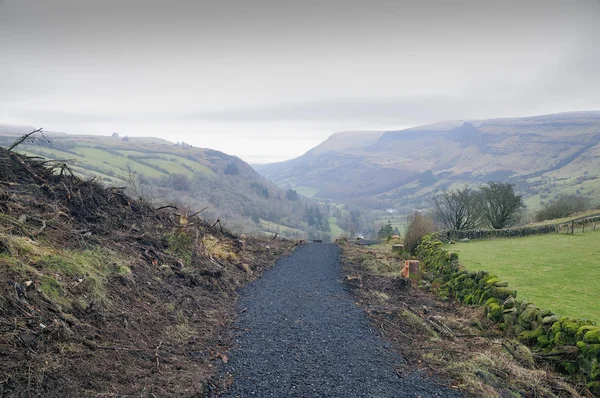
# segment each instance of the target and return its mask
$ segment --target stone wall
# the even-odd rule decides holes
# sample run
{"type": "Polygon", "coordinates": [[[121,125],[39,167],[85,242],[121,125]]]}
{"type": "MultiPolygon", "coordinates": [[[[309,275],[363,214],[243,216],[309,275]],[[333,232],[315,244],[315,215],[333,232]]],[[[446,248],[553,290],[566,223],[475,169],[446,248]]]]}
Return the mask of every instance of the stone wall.
{"type": "Polygon", "coordinates": [[[460,240],[465,238],[471,240],[489,238],[498,238],[521,237],[540,234],[557,233],[562,229],[569,229],[571,225],[579,227],[600,222],[600,215],[593,215],[584,217],[564,223],[553,224],[551,225],[529,226],[501,229],[497,230],[489,229],[459,230],[447,230],[437,232],[438,238],[444,241],[460,240]]]}
{"type": "Polygon", "coordinates": [[[484,271],[473,272],[465,270],[459,263],[457,254],[449,252],[443,248],[443,243],[436,234],[425,236],[415,250],[415,254],[421,262],[426,277],[440,287],[440,295],[453,298],[462,303],[484,306],[486,316],[493,321],[509,336],[514,336],[524,343],[541,351],[559,371],[572,375],[582,374],[587,378],[588,387],[595,395],[600,396],[600,328],[591,321],[558,316],[551,311],[541,309],[531,303],[517,300],[517,292],[509,288],[507,283],[484,271]]]}

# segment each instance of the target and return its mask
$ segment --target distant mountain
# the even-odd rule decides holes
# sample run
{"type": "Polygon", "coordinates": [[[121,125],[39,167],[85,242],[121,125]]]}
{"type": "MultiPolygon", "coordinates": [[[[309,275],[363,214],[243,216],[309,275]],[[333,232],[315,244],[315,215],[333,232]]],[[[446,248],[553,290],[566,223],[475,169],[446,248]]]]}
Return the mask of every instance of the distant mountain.
{"type": "Polygon", "coordinates": [[[588,196],[595,202],[600,195],[600,112],[574,112],[531,117],[464,121],[449,121],[397,131],[334,134],[327,140],[298,158],[284,162],[255,166],[259,172],[282,187],[295,187],[311,192],[316,196],[344,202],[356,202],[374,208],[388,206],[406,210],[425,205],[434,189],[499,180],[506,180],[516,183],[521,192],[527,197],[527,203],[533,207],[559,193],[576,193],[588,196]]]}
{"type": "MultiPolygon", "coordinates": [[[[221,219],[225,226],[239,232],[255,233],[262,232],[278,233],[282,236],[303,237],[309,227],[304,219],[306,205],[317,206],[307,199],[297,195],[291,195],[261,176],[250,166],[238,158],[215,150],[192,147],[185,143],[175,143],[156,138],[144,138],[71,135],[50,132],[43,135],[37,135],[18,146],[16,150],[31,156],[40,156],[50,159],[65,161],[74,172],[89,178],[96,178],[108,184],[120,186],[136,186],[138,191],[132,194],[144,194],[158,204],[173,201],[199,210],[206,208],[201,215],[210,220],[221,219]]],[[[0,146],[6,147],[14,142],[16,138],[32,130],[31,128],[0,125],[0,146]]]]}

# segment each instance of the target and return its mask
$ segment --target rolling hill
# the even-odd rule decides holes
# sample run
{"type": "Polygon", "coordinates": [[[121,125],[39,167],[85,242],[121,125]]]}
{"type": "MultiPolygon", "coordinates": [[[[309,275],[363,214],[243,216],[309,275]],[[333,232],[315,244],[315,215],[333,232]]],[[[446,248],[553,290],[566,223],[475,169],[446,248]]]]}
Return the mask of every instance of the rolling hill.
{"type": "MultiPolygon", "coordinates": [[[[71,135],[50,132],[34,136],[17,147],[18,152],[31,156],[38,156],[67,163],[72,171],[87,178],[94,178],[109,185],[135,188],[133,194],[146,196],[156,204],[175,202],[181,207],[190,207],[198,210],[205,209],[201,215],[209,221],[221,220],[226,227],[236,232],[256,233],[263,232],[278,233],[282,236],[295,237],[305,237],[308,226],[303,218],[305,209],[311,202],[299,195],[289,199],[285,191],[263,178],[250,166],[238,158],[215,150],[192,147],[185,143],[174,143],[156,138],[144,138],[71,135]]],[[[26,132],[33,131],[28,127],[0,126],[0,146],[7,147],[26,132]]]]}
{"type": "Polygon", "coordinates": [[[600,192],[600,112],[574,112],[531,117],[464,121],[449,121],[397,131],[348,133],[338,133],[300,157],[284,162],[253,166],[265,177],[283,187],[297,187],[312,192],[316,197],[327,198],[346,203],[355,203],[372,208],[392,207],[404,211],[425,206],[434,189],[499,180],[514,182],[524,196],[529,207],[535,207],[545,200],[561,193],[575,193],[588,196],[595,203],[600,192]]]}

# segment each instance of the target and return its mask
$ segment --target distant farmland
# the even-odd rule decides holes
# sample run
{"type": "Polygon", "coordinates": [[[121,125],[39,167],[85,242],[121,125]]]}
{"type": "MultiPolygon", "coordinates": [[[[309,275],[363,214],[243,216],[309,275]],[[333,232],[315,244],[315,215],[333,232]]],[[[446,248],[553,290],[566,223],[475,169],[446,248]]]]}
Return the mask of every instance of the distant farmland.
{"type": "Polygon", "coordinates": [[[521,238],[484,240],[447,245],[447,249],[459,253],[459,260],[468,270],[485,270],[509,282],[510,286],[518,291],[518,299],[530,301],[542,308],[550,309],[559,315],[585,318],[600,322],[600,257],[600,230],[571,235],[562,235],[554,234],[533,236],[521,238]]]}

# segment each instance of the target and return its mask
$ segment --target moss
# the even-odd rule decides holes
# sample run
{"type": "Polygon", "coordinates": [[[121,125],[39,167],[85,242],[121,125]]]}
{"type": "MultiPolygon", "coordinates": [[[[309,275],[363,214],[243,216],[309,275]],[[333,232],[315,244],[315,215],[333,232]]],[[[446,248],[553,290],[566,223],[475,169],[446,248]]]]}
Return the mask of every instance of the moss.
{"type": "Polygon", "coordinates": [[[555,334],[554,339],[554,344],[560,346],[567,344],[567,342],[565,334],[563,332],[559,332],[555,334]]]}
{"type": "Polygon", "coordinates": [[[522,321],[524,327],[525,327],[533,322],[538,320],[540,314],[540,310],[536,307],[533,305],[528,305],[519,317],[519,320],[522,321]]]}
{"type": "Polygon", "coordinates": [[[501,282],[499,278],[495,276],[490,276],[489,279],[487,279],[485,283],[490,286],[494,286],[496,283],[501,282]]]}
{"type": "Polygon", "coordinates": [[[518,337],[519,340],[530,344],[535,344],[540,336],[544,335],[544,330],[540,327],[536,329],[531,331],[524,331],[519,334],[518,337]]]}
{"type": "Polygon", "coordinates": [[[600,364],[595,364],[592,368],[591,372],[590,373],[589,379],[594,380],[600,380],[600,364]]]}
{"type": "Polygon", "coordinates": [[[491,297],[493,298],[489,298],[486,302],[485,305],[488,306],[492,304],[499,304],[500,302],[497,298],[491,297]]]}
{"type": "Polygon", "coordinates": [[[487,317],[492,320],[496,322],[497,322],[501,319],[503,314],[503,310],[501,306],[496,303],[492,303],[487,306],[487,317]]]}
{"type": "Polygon", "coordinates": [[[600,328],[596,328],[595,330],[590,330],[586,333],[585,334],[583,338],[583,341],[590,344],[596,344],[600,343],[600,328]]]}
{"type": "Polygon", "coordinates": [[[512,308],[514,308],[516,304],[516,300],[514,296],[510,296],[504,301],[503,306],[505,309],[512,308]]]}
{"type": "Polygon", "coordinates": [[[551,345],[552,343],[552,342],[546,335],[542,335],[537,338],[537,343],[540,347],[545,348],[551,345]]]}
{"type": "Polygon", "coordinates": [[[599,360],[600,360],[600,344],[591,344],[587,346],[588,355],[595,357],[599,360]]]}
{"type": "Polygon", "coordinates": [[[585,335],[590,331],[592,331],[598,329],[594,326],[587,324],[589,325],[584,325],[580,327],[577,331],[576,336],[577,340],[582,340],[584,336],[585,335]]]}
{"type": "Polygon", "coordinates": [[[587,388],[591,391],[590,392],[596,396],[599,396],[600,394],[600,381],[594,381],[587,384],[587,388]]]}
{"type": "Polygon", "coordinates": [[[576,321],[567,320],[563,323],[561,320],[562,325],[562,329],[568,334],[574,337],[575,337],[580,326],[576,321]]]}
{"type": "Polygon", "coordinates": [[[551,327],[552,332],[556,335],[559,333],[562,333],[562,328],[560,320],[559,322],[555,322],[551,327]]]}
{"type": "Polygon", "coordinates": [[[561,364],[567,374],[573,375],[579,372],[579,367],[575,364],[571,362],[565,362],[561,364]]]}

